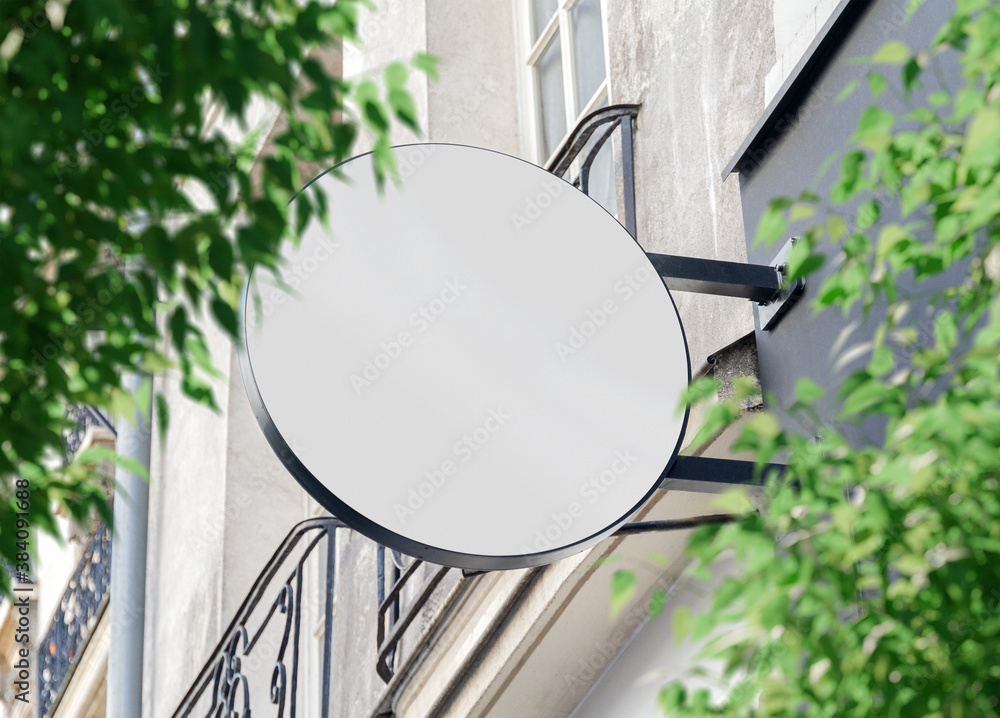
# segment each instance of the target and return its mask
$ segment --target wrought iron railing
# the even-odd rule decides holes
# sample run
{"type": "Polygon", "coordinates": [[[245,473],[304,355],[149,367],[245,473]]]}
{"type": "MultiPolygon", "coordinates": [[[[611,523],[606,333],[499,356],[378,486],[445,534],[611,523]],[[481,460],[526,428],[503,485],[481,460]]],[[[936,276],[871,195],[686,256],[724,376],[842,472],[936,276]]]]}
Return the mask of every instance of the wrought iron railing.
{"type": "MultiPolygon", "coordinates": [[[[39,647],[38,666],[38,717],[44,718],[53,708],[76,666],[78,658],[85,648],[108,603],[110,579],[112,542],[110,529],[102,522],[96,528],[66,588],[53,618],[39,647]]],[[[74,424],[64,432],[64,461],[68,463],[81,448],[90,427],[103,427],[115,435],[113,422],[96,409],[85,405],[71,405],[65,414],[74,424]]]]}
{"type": "Polygon", "coordinates": [[[112,540],[110,530],[102,523],[88,545],[75,572],[70,580],[51,623],[39,647],[38,668],[38,717],[44,718],[53,707],[60,693],[72,674],[78,659],[107,606],[109,596],[112,540]]]}
{"type": "Polygon", "coordinates": [[[336,542],[336,530],[345,526],[335,518],[318,518],[300,522],[285,539],[266,565],[202,670],[174,713],[174,718],[193,716],[208,718],[243,718],[265,714],[260,710],[269,704],[274,707],[267,714],[279,717],[313,716],[331,718],[330,683],[332,667],[332,633],[336,542]],[[301,637],[312,632],[302,629],[314,622],[322,625],[322,643],[319,669],[322,677],[320,695],[310,695],[301,687],[307,684],[302,675],[303,656],[309,653],[301,637]]]}
{"type": "Polygon", "coordinates": [[[68,464],[82,445],[88,430],[94,426],[103,427],[115,434],[115,428],[112,421],[97,409],[86,405],[71,405],[67,410],[67,418],[74,422],[73,426],[64,432],[65,460],[68,464]]]}
{"type": "Polygon", "coordinates": [[[452,569],[427,563],[418,559],[411,559],[409,564],[405,564],[402,555],[379,544],[377,551],[377,564],[378,568],[377,583],[378,611],[376,672],[385,683],[389,683],[394,674],[397,649],[404,634],[424,607],[437,587],[452,569]],[[423,565],[432,567],[430,573],[425,575],[411,600],[406,602],[401,614],[402,593],[406,585],[412,581],[423,565]],[[391,555],[390,575],[386,575],[386,553],[391,555]]]}
{"type": "Polygon", "coordinates": [[[591,194],[591,171],[604,146],[613,136],[616,130],[620,130],[620,163],[616,163],[621,169],[622,212],[621,217],[622,223],[632,236],[636,236],[633,145],[634,123],[640,109],[640,105],[620,104],[599,109],[584,117],[563,143],[560,149],[546,169],[570,182],[586,194],[591,194]]]}

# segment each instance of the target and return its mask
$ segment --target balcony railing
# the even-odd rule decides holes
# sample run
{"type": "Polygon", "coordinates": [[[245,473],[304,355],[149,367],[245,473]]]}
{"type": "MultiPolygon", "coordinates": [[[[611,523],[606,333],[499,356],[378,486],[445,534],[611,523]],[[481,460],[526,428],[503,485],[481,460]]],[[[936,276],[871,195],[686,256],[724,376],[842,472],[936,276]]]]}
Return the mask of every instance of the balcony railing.
{"type": "Polygon", "coordinates": [[[379,545],[377,549],[377,563],[378,569],[377,584],[378,612],[376,672],[386,684],[393,678],[397,649],[404,634],[427,603],[435,590],[451,569],[411,558],[409,564],[405,564],[403,558],[398,552],[379,545]],[[432,568],[431,572],[424,574],[411,601],[407,602],[401,614],[401,607],[403,590],[414,578],[423,564],[432,568]],[[388,577],[386,574],[386,553],[391,555],[391,569],[388,577]]]}
{"type": "Polygon", "coordinates": [[[109,596],[112,540],[110,530],[102,523],[87,547],[75,572],[70,580],[53,619],[39,647],[38,666],[38,717],[44,718],[55,704],[64,686],[70,679],[79,657],[106,608],[109,596]]]}
{"type": "MultiPolygon", "coordinates": [[[[94,532],[65,590],[56,612],[39,647],[38,664],[38,717],[45,718],[57,703],[76,666],[79,657],[86,647],[92,633],[107,607],[109,597],[112,541],[111,532],[102,522],[94,532]]],[[[115,436],[114,424],[97,409],[83,405],[74,405],[67,408],[66,416],[75,424],[64,433],[64,461],[68,463],[80,449],[91,427],[102,427],[115,436]]]]}
{"type": "Polygon", "coordinates": [[[620,161],[613,164],[620,168],[620,177],[615,171],[615,183],[621,194],[621,204],[618,218],[632,236],[636,237],[636,226],[633,147],[634,123],[640,109],[640,105],[620,104],[599,109],[582,119],[563,143],[547,168],[550,172],[567,180],[586,194],[591,195],[591,172],[606,143],[613,138],[616,131],[620,134],[620,161]]]}
{"type": "Polygon", "coordinates": [[[267,563],[206,664],[174,713],[174,718],[198,717],[213,718],[259,715],[330,717],[330,681],[332,669],[332,632],[336,543],[336,530],[345,524],[334,518],[318,518],[302,522],[293,529],[267,563]],[[315,658],[320,664],[321,690],[318,696],[305,691],[304,664],[312,655],[311,647],[302,638],[313,634],[316,625],[322,626],[321,652],[315,658]],[[268,705],[275,706],[266,713],[260,710],[268,705]]]}
{"type": "Polygon", "coordinates": [[[113,436],[116,432],[112,421],[97,409],[84,405],[72,405],[67,410],[67,418],[75,423],[72,427],[64,433],[65,461],[70,461],[83,444],[87,431],[93,427],[106,428],[113,436]]]}

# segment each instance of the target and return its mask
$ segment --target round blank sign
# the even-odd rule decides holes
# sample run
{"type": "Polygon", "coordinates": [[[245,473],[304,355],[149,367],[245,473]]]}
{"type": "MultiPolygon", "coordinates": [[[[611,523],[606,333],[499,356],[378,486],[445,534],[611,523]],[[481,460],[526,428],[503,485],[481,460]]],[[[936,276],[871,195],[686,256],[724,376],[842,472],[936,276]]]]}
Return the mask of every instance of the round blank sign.
{"type": "Polygon", "coordinates": [[[613,532],[648,499],[677,454],[687,417],[676,410],[691,373],[682,326],[669,293],[638,244],[600,205],[561,179],[530,163],[496,152],[459,145],[429,144],[394,148],[401,179],[378,188],[370,156],[357,157],[314,179],[307,190],[326,194],[330,222],[309,224],[297,246],[284,246],[280,271],[253,270],[244,293],[241,368],[254,411],[267,439],[290,472],[319,503],[361,533],[404,554],[462,568],[487,570],[541,565],[580,551],[613,532]]]}

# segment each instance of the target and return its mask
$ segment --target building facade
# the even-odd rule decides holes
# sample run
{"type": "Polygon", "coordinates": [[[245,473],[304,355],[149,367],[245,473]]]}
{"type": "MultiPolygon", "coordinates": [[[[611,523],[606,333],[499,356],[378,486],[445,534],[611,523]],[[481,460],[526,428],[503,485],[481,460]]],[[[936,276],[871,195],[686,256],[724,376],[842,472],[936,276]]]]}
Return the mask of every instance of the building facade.
{"type": "MultiPolygon", "coordinates": [[[[264,440],[244,393],[235,347],[219,330],[207,328],[213,359],[223,372],[215,387],[220,414],[188,402],[170,373],[155,379],[171,406],[170,432],[153,438],[146,603],[121,616],[107,610],[109,536],[101,526],[89,532],[66,525],[67,544],[41,543],[42,563],[32,595],[39,677],[29,708],[5,691],[0,716],[104,716],[109,642],[127,626],[144,625],[143,713],[146,718],[229,715],[249,705],[254,715],[454,717],[655,716],[658,687],[690,667],[695,648],[673,640],[671,626],[675,611],[703,604],[709,588],[686,577],[685,531],[613,537],[583,553],[542,568],[471,575],[393,554],[332,519],[287,473],[264,440]],[[637,577],[627,605],[612,605],[611,581],[625,567],[637,577]],[[665,609],[651,620],[648,606],[664,597],[665,609]]],[[[850,12],[871,30],[875,11],[892,32],[902,27],[906,0],[820,0],[379,0],[361,21],[361,46],[327,54],[321,60],[346,78],[378,77],[386,63],[422,51],[442,58],[438,82],[414,73],[410,81],[424,134],[400,130],[395,141],[458,143],[493,149],[537,163],[574,182],[584,172],[587,192],[630,229],[646,252],[743,262],[764,196],[790,187],[760,183],[745,163],[764,118],[802,86],[800,76],[850,12]]],[[[675,292],[695,375],[758,375],[754,305],[738,298],[675,292]]],[[[658,492],[631,520],[678,519],[717,513],[713,494],[679,487],[658,492]]],[[[13,671],[15,613],[7,602],[0,611],[0,671],[13,671]]],[[[102,416],[83,415],[80,445],[115,443],[115,430],[102,416]]],[[[283,117],[262,104],[249,109],[246,127],[263,131],[261,152],[283,117]]],[[[239,141],[246,129],[211,112],[208,125],[239,141]]],[[[812,110],[825,114],[840,87],[811,81],[823,95],[812,110]]],[[[705,456],[729,458],[730,431],[702,450],[705,456]]],[[[402,148],[396,154],[401,173],[421,162],[420,149],[402,148]]],[[[303,177],[325,169],[303,167],[303,177]]]]}

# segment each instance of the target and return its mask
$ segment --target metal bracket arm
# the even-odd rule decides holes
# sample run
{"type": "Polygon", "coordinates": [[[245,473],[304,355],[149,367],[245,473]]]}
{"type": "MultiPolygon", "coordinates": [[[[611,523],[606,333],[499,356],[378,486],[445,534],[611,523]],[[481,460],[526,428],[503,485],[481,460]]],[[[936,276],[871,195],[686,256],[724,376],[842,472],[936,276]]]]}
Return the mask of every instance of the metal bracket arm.
{"type": "Polygon", "coordinates": [[[671,489],[707,493],[723,492],[733,485],[762,485],[771,474],[784,474],[786,467],[780,464],[766,464],[761,472],[756,471],[755,462],[690,456],[677,456],[675,461],[661,477],[660,489],[671,489]]]}
{"type": "Polygon", "coordinates": [[[670,290],[743,298],[765,304],[777,298],[781,289],[781,275],[776,267],[651,253],[647,256],[670,290]]]}

